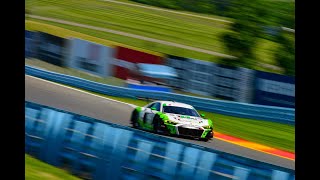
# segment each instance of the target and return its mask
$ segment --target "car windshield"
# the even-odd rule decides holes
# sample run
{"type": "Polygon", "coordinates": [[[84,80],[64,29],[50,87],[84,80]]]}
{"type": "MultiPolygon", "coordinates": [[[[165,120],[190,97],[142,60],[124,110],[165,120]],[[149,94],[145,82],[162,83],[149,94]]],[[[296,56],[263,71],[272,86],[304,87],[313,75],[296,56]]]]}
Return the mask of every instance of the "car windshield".
{"type": "Polygon", "coordinates": [[[163,108],[163,112],[168,113],[178,114],[191,116],[200,117],[198,113],[193,109],[186,108],[174,106],[164,106],[163,108]]]}

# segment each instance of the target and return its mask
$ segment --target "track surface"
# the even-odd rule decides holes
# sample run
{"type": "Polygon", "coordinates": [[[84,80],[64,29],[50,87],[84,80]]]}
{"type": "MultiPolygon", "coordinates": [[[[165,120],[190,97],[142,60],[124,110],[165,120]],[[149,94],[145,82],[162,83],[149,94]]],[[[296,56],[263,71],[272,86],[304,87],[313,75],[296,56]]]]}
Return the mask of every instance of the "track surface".
{"type": "MultiPolygon", "coordinates": [[[[25,100],[61,109],[79,114],[114,123],[127,126],[130,126],[129,120],[133,107],[127,104],[104,98],[63,86],[26,75],[25,78],[25,100]]],[[[214,138],[214,139],[208,142],[179,138],[172,138],[174,139],[195,144],[238,155],[257,160],[288,168],[295,169],[295,161],[264,153],[219,140],[214,138]]]]}

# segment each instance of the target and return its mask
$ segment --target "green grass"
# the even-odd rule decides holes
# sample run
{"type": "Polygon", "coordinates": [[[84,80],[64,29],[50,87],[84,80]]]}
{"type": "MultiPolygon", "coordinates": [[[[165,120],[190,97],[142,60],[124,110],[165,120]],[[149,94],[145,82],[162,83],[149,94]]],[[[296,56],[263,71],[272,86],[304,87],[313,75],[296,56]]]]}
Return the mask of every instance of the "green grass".
{"type": "Polygon", "coordinates": [[[77,180],[81,178],[78,178],[61,169],[55,167],[45,163],[35,158],[34,158],[27,154],[25,154],[25,179],[28,180],[45,180],[43,179],[50,180],[77,180]]]}
{"type": "MultiPolygon", "coordinates": [[[[153,8],[157,8],[167,10],[176,12],[189,14],[192,15],[200,16],[206,18],[214,18],[228,21],[232,21],[232,19],[231,18],[223,17],[211,14],[195,13],[195,12],[180,10],[175,10],[153,6],[149,5],[136,2],[128,0],[117,0],[115,1],[122,2],[133,4],[140,5],[153,8]]],[[[173,14],[175,14],[174,12],[173,14]]],[[[189,17],[188,15],[187,17],[189,17]]]]}
{"type": "MultiPolygon", "coordinates": [[[[160,56],[164,56],[164,54],[146,50],[147,49],[142,49],[137,47],[131,46],[127,44],[117,43],[117,42],[104,39],[100,38],[96,31],[91,31],[93,30],[88,31],[91,33],[87,33],[87,31],[84,31],[88,34],[81,33],[80,31],[75,31],[64,28],[62,27],[72,27],[74,26],[63,25],[60,27],[55,25],[59,23],[53,23],[39,20],[35,21],[27,20],[25,22],[25,29],[27,30],[34,31],[38,31],[48,33],[59,37],[66,38],[78,38],[93,42],[104,45],[112,47],[115,46],[120,46],[129,48],[149,53],[160,56]]],[[[69,28],[72,29],[77,30],[77,26],[73,28],[69,28]]],[[[31,18],[27,18],[25,19],[29,19],[31,18]]],[[[104,35],[106,34],[101,33],[104,35]]]]}
{"type": "MultiPolygon", "coordinates": [[[[229,23],[222,22],[183,15],[146,9],[142,8],[108,2],[89,0],[79,1],[75,2],[70,0],[62,1],[50,1],[26,0],[26,9],[30,10],[32,14],[48,17],[56,18],[89,25],[113,29],[144,36],[168,41],[223,53],[228,53],[219,38],[222,33],[229,31],[229,23]]],[[[174,47],[145,41],[104,32],[94,30],[38,20],[27,18],[39,22],[43,22],[85,34],[105,39],[151,51],[179,56],[188,57],[208,61],[217,62],[218,58],[214,56],[206,54],[174,47]]],[[[258,47],[256,47],[256,54],[257,60],[266,63],[276,64],[274,61],[274,57],[269,55],[272,50],[276,47],[276,43],[267,40],[261,39],[258,47]]],[[[273,72],[280,73],[272,69],[257,67],[258,69],[273,72]]]]}
{"type": "MultiPolygon", "coordinates": [[[[205,113],[207,117],[212,119],[215,126],[215,131],[244,139],[272,147],[281,149],[293,152],[295,151],[295,128],[294,126],[260,120],[256,120],[243,118],[240,118],[202,111],[198,111],[201,113],[205,113]]],[[[124,81],[113,77],[107,78],[102,78],[94,77],[88,74],[76,70],[59,67],[39,60],[34,60],[26,59],[25,62],[28,65],[39,67],[47,70],[79,77],[107,84],[120,86],[124,86],[124,81]]],[[[143,106],[149,103],[149,101],[126,98],[110,96],[98,93],[96,93],[84,90],[84,91],[99,95],[108,98],[132,104],[139,106],[143,106]]],[[[193,95],[194,94],[186,93],[189,95],[193,95]]]]}
{"type": "Polygon", "coordinates": [[[223,51],[222,43],[218,43],[217,35],[218,35],[222,32],[226,32],[225,23],[217,22],[195,18],[172,14],[171,12],[169,17],[167,12],[162,12],[124,5],[117,4],[109,2],[105,2],[90,0],[79,1],[75,2],[70,0],[62,1],[34,1],[26,1],[26,7],[31,9],[32,14],[61,19],[90,25],[99,27],[103,27],[145,36],[197,47],[205,48],[210,50],[223,51]]]}
{"type": "Polygon", "coordinates": [[[175,55],[177,56],[186,57],[208,61],[216,61],[219,59],[215,56],[211,56],[211,55],[199,52],[187,50],[182,48],[178,48],[166,45],[150,42],[143,40],[127,37],[110,33],[97,31],[80,27],[71,26],[69,25],[65,25],[53,22],[50,22],[28,18],[26,19],[32,19],[32,21],[27,21],[26,24],[27,29],[36,30],[40,29],[39,31],[45,32],[59,36],[64,38],[71,37],[81,38],[87,40],[109,46],[113,45],[117,45],[133,47],[138,50],[162,56],[165,54],[175,55]],[[56,27],[62,27],[58,30],[62,30],[60,32],[56,32],[52,33],[53,29],[51,28],[44,28],[45,24],[52,25],[56,27]],[[63,36],[61,35],[63,31],[67,32],[69,34],[63,36]],[[41,24],[37,24],[33,22],[43,23],[41,24]],[[69,32],[73,30],[73,33],[69,32]],[[108,41],[102,41],[107,39],[108,41]],[[110,41],[114,42],[116,43],[111,43],[110,41]]]}
{"type": "Polygon", "coordinates": [[[213,113],[206,112],[199,110],[200,113],[204,113],[207,117],[212,119],[216,131],[221,133],[230,135],[248,140],[254,142],[272,147],[284,150],[291,152],[295,152],[295,126],[283,124],[261,120],[248,119],[229,116],[213,113]]]}

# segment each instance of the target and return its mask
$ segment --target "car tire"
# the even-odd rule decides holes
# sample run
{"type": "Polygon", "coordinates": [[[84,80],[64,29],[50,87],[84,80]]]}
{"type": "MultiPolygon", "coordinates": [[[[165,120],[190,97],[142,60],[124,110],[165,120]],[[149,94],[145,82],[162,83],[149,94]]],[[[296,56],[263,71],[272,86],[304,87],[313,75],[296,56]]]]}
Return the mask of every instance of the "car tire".
{"type": "Polygon", "coordinates": [[[138,114],[139,114],[136,109],[134,110],[133,111],[131,117],[131,121],[133,128],[138,128],[139,127],[138,120],[138,114]]]}
{"type": "Polygon", "coordinates": [[[208,142],[210,138],[206,138],[208,137],[204,138],[200,138],[200,141],[207,142],[208,142]]]}
{"type": "Polygon", "coordinates": [[[208,133],[205,138],[200,138],[200,140],[206,142],[213,138],[213,131],[211,135],[211,132],[210,134],[208,133]]]}
{"type": "Polygon", "coordinates": [[[153,126],[154,132],[158,133],[159,127],[160,129],[160,124],[161,120],[159,116],[160,115],[155,115],[153,121],[153,126]]]}

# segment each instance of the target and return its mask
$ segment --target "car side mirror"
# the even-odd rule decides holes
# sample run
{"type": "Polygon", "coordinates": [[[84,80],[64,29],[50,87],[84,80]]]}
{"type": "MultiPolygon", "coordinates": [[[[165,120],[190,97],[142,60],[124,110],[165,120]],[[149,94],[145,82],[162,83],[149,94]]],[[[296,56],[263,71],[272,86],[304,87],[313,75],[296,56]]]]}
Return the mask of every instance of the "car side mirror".
{"type": "Polygon", "coordinates": [[[152,107],[151,110],[156,110],[156,108],[154,107],[152,107]]]}
{"type": "Polygon", "coordinates": [[[205,116],[205,114],[200,114],[203,119],[205,116]]]}

